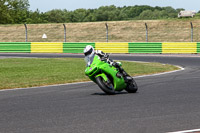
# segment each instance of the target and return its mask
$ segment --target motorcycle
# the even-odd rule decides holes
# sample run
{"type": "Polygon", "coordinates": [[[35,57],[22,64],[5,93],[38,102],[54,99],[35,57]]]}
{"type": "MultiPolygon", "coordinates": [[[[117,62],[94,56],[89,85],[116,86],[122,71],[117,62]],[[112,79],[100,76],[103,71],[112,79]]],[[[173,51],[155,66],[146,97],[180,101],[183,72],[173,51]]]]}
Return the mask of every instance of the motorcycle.
{"type": "MultiPolygon", "coordinates": [[[[87,64],[87,66],[85,70],[85,75],[87,76],[100,87],[102,91],[103,91],[107,94],[112,95],[117,93],[115,92],[120,92],[124,90],[125,90],[129,93],[136,93],[138,89],[138,87],[134,79],[132,78],[130,81],[126,82],[125,81],[123,76],[116,67],[113,66],[109,64],[104,60],[101,60],[100,57],[94,54],[94,55],[86,57],[85,56],[85,60],[87,64]]],[[[119,62],[117,63],[121,66],[123,65],[119,62]]]]}

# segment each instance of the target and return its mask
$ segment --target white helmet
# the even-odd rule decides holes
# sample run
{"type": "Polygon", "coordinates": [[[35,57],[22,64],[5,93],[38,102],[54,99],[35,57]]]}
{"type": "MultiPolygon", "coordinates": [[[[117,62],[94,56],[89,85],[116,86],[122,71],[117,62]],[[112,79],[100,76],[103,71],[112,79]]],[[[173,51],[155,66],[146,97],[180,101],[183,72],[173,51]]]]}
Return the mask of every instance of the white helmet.
{"type": "Polygon", "coordinates": [[[91,54],[94,54],[94,50],[93,46],[89,45],[87,45],[84,49],[84,55],[87,56],[91,54]]]}

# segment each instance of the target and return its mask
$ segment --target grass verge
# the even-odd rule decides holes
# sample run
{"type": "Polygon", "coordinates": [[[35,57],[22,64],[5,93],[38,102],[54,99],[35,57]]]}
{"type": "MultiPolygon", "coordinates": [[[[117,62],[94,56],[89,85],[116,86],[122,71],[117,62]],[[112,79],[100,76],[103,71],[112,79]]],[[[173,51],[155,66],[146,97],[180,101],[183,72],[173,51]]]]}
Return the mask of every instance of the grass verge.
{"type": "MultiPolygon", "coordinates": [[[[23,88],[29,87],[49,85],[56,84],[70,83],[73,82],[86,81],[90,80],[84,75],[85,69],[85,63],[83,59],[65,58],[41,58],[9,58],[5,59],[1,59],[0,62],[0,89],[23,88]]],[[[179,69],[178,68],[174,66],[170,65],[165,65],[158,63],[145,63],[127,62],[123,61],[122,63],[124,68],[129,74],[133,76],[140,75],[157,73],[175,70],[179,69]]]]}

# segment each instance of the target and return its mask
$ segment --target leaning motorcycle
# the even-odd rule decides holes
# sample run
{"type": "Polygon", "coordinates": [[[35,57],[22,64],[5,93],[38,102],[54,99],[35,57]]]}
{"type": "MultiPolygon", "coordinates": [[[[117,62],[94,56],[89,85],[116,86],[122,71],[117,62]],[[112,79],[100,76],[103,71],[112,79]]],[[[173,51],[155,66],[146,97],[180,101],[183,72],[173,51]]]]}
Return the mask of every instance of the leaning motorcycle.
{"type": "MultiPolygon", "coordinates": [[[[133,78],[129,82],[125,82],[125,81],[122,74],[121,74],[117,68],[109,64],[104,60],[103,62],[98,55],[92,55],[90,56],[85,57],[85,60],[87,64],[87,66],[85,70],[85,74],[94,82],[107,94],[111,95],[121,91],[125,90],[129,93],[136,93],[138,89],[138,87],[136,83],[133,78]]],[[[121,63],[118,64],[121,66],[121,63]]]]}

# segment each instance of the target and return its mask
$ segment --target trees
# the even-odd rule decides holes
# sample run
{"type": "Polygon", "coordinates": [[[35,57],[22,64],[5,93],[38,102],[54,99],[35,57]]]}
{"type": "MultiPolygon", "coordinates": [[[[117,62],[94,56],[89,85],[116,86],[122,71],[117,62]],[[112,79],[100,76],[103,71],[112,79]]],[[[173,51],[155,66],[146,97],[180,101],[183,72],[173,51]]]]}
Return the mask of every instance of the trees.
{"type": "Polygon", "coordinates": [[[1,24],[12,23],[13,22],[12,17],[9,13],[9,5],[10,7],[9,2],[8,0],[1,0],[0,3],[0,22],[1,24]]]}
{"type": "Polygon", "coordinates": [[[0,3],[0,24],[24,23],[56,23],[77,22],[84,22],[105,21],[115,21],[122,20],[143,19],[157,19],[176,18],[178,13],[180,10],[184,10],[183,8],[175,9],[169,6],[167,7],[153,7],[146,5],[138,6],[140,5],[130,6],[117,7],[114,5],[106,6],[102,6],[96,9],[77,9],[73,11],[69,11],[65,9],[64,10],[56,9],[51,10],[44,13],[39,11],[38,9],[35,11],[30,11],[29,8],[29,1],[27,0],[1,0],[0,3]]]}
{"type": "Polygon", "coordinates": [[[26,22],[27,15],[29,7],[30,6],[28,0],[1,0],[0,3],[0,22],[1,24],[12,23],[22,23],[26,22]]]}
{"type": "Polygon", "coordinates": [[[179,10],[183,10],[181,9],[179,9],[175,10],[174,8],[170,7],[166,7],[160,8],[156,7],[155,10],[145,10],[139,15],[139,19],[161,19],[172,18],[176,18],[179,10]]]}
{"type": "Polygon", "coordinates": [[[153,12],[150,10],[146,10],[144,11],[139,15],[139,19],[152,19],[153,14],[152,16],[153,12]]]}
{"type": "Polygon", "coordinates": [[[25,24],[26,23],[30,24],[43,23],[47,23],[48,21],[48,16],[46,14],[42,13],[40,13],[40,12],[37,8],[37,10],[33,12],[34,11],[30,11],[26,14],[28,14],[26,20],[25,24]]]}
{"type": "Polygon", "coordinates": [[[49,11],[44,14],[49,17],[47,17],[47,22],[54,23],[64,23],[65,21],[65,17],[64,19],[65,16],[63,11],[59,9],[56,9],[49,11]]]}
{"type": "Polygon", "coordinates": [[[94,13],[94,14],[96,21],[108,21],[119,20],[118,17],[120,13],[120,10],[113,5],[109,6],[102,6],[95,10],[94,13]]]}
{"type": "Polygon", "coordinates": [[[84,22],[88,19],[86,19],[89,14],[89,12],[85,9],[76,9],[73,13],[72,23],[73,22],[84,22]]]}

